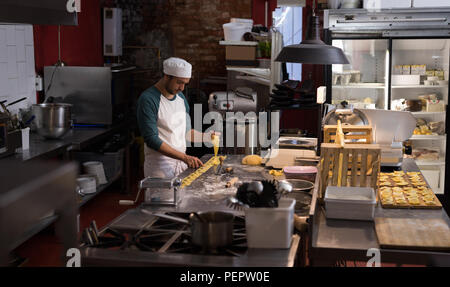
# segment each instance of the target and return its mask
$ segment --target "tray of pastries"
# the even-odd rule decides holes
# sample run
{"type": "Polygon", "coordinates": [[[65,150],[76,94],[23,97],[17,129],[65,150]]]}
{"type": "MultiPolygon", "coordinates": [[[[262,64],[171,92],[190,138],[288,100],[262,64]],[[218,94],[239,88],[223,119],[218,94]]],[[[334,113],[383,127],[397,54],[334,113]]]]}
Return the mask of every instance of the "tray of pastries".
{"type": "Polygon", "coordinates": [[[380,173],[378,179],[378,191],[379,199],[383,208],[409,208],[432,209],[439,209],[443,207],[432,190],[428,185],[423,176],[420,172],[413,172],[395,171],[391,173],[380,173]]]}

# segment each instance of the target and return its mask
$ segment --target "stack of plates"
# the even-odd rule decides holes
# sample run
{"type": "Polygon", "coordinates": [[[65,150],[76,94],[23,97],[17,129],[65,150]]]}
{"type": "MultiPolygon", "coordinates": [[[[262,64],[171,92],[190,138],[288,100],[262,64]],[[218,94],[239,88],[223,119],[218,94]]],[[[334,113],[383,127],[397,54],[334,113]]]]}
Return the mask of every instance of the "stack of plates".
{"type": "Polygon", "coordinates": [[[81,176],[77,178],[77,182],[78,188],[79,186],[81,190],[80,192],[84,194],[88,194],[95,193],[96,191],[96,180],[95,176],[81,176]]]}
{"type": "Polygon", "coordinates": [[[102,162],[90,161],[88,162],[84,162],[83,165],[84,171],[89,174],[95,175],[99,184],[106,184],[107,182],[104,169],[103,164],[102,162]]]}

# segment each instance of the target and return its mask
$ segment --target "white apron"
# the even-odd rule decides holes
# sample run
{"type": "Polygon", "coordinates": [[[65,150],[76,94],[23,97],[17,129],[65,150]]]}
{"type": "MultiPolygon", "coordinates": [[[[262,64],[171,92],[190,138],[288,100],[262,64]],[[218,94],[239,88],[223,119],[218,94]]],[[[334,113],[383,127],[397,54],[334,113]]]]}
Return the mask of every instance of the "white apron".
{"type": "MultiPolygon", "coordinates": [[[[168,145],[177,150],[184,153],[186,152],[186,108],[183,98],[177,95],[174,100],[169,100],[162,95],[161,95],[159,108],[157,125],[159,138],[168,145]]],[[[148,148],[146,144],[144,150],[145,155],[144,170],[144,176],[147,177],[172,178],[177,176],[189,167],[184,162],[166,156],[150,148],[148,148]]]]}

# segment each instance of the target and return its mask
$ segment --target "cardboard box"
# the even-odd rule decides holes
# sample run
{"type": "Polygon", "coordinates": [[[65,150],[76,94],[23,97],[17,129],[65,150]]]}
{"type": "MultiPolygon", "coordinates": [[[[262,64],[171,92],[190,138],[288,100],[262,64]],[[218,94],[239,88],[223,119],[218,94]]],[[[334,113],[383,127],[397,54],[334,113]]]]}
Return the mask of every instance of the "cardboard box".
{"type": "Polygon", "coordinates": [[[410,75],[411,73],[411,66],[409,65],[403,65],[402,68],[402,75],[410,75]]]}
{"type": "Polygon", "coordinates": [[[226,65],[235,66],[248,66],[257,67],[259,64],[256,58],[256,46],[243,46],[226,46],[226,65]]]}
{"type": "Polygon", "coordinates": [[[435,76],[439,78],[439,80],[444,80],[444,71],[442,70],[437,70],[434,72],[434,76],[435,76]]]}
{"type": "Polygon", "coordinates": [[[396,75],[401,75],[403,72],[403,66],[401,65],[395,65],[394,67],[393,74],[396,75]]]}
{"type": "Polygon", "coordinates": [[[405,85],[420,85],[420,75],[392,75],[392,85],[400,85],[398,86],[405,85]]]}
{"type": "Polygon", "coordinates": [[[411,68],[411,75],[425,75],[426,73],[426,65],[412,65],[411,68]]]}
{"type": "Polygon", "coordinates": [[[435,71],[433,70],[427,70],[425,74],[427,76],[434,76],[435,75],[435,71]]]}

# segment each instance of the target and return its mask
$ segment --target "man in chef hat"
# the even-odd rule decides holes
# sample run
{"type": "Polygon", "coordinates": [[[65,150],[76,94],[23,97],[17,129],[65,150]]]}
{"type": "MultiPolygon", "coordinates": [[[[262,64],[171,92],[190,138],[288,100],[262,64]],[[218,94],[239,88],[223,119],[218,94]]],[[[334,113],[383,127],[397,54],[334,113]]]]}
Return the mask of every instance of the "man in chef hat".
{"type": "Polygon", "coordinates": [[[137,104],[137,118],[140,131],[146,144],[144,149],[145,153],[144,173],[145,177],[173,178],[185,170],[188,166],[192,168],[197,168],[203,165],[199,158],[186,154],[186,141],[195,138],[203,138],[203,134],[191,128],[188,103],[182,92],[189,82],[191,77],[192,65],[183,59],[172,57],[163,61],[163,77],[153,86],[143,92],[140,97],[137,104]]]}

